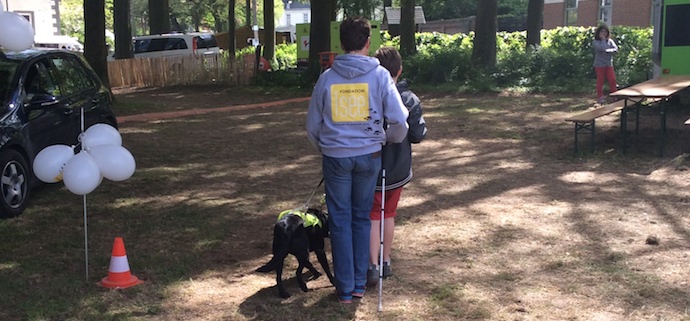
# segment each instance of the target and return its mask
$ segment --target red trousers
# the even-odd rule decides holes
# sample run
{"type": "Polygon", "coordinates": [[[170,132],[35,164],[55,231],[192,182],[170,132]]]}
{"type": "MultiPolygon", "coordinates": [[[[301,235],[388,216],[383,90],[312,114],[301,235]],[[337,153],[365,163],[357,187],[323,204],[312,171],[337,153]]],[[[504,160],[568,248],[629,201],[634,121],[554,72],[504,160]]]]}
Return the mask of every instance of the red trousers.
{"type": "Polygon", "coordinates": [[[613,66],[609,66],[607,67],[595,67],[596,79],[596,84],[597,98],[601,98],[603,95],[603,89],[604,79],[608,80],[609,86],[609,93],[615,92],[617,88],[616,83],[616,79],[613,66]]]}

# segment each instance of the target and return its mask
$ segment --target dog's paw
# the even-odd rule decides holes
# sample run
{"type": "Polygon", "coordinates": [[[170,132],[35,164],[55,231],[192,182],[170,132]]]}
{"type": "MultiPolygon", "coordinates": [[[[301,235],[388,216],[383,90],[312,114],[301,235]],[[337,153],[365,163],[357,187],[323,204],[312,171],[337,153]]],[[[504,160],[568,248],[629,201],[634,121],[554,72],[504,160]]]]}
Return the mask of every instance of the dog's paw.
{"type": "Polygon", "coordinates": [[[290,297],[292,295],[289,292],[285,291],[281,292],[279,294],[281,298],[286,299],[290,297]]]}

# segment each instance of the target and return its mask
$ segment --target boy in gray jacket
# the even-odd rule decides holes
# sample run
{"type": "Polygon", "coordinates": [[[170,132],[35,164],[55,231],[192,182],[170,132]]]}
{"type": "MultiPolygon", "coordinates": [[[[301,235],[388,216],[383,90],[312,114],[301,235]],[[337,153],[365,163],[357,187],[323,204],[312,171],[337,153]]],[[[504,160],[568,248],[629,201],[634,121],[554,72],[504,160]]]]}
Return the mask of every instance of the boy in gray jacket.
{"type": "Polygon", "coordinates": [[[406,137],[408,112],[403,104],[389,72],[374,58],[367,56],[370,45],[370,22],[362,17],[349,17],[340,24],[340,41],[345,54],[336,56],[331,67],[320,76],[313,91],[307,114],[306,127],[308,137],[313,146],[322,153],[322,165],[325,187],[337,299],[342,303],[351,303],[353,297],[364,297],[369,259],[370,222],[369,215],[372,205],[377,177],[381,167],[381,148],[387,141],[399,143],[406,137]]]}
{"type": "MultiPolygon", "coordinates": [[[[409,113],[407,121],[409,128],[408,133],[403,142],[386,144],[382,150],[382,165],[386,172],[386,176],[384,208],[384,231],[382,256],[383,266],[383,278],[391,276],[390,254],[394,235],[395,219],[398,204],[403,187],[412,179],[412,144],[420,143],[425,137],[427,133],[426,123],[423,117],[420,99],[408,88],[408,81],[404,79],[396,83],[403,102],[409,113]]],[[[381,219],[382,185],[382,178],[380,174],[370,215],[372,222],[370,240],[370,265],[367,277],[368,285],[372,286],[378,284],[379,274],[379,261],[381,237],[380,230],[381,219]]],[[[400,77],[402,70],[402,59],[398,51],[392,47],[382,47],[376,51],[375,57],[379,59],[380,63],[388,70],[395,81],[400,77]]]]}

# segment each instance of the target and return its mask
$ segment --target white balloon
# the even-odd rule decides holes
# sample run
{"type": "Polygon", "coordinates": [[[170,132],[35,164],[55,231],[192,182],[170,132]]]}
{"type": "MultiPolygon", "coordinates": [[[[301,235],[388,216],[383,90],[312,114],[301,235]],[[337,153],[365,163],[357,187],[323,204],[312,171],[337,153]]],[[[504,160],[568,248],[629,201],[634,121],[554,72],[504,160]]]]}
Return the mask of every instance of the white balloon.
{"type": "Polygon", "coordinates": [[[135,170],[136,166],[134,158],[130,152],[125,148],[119,145],[110,144],[108,145],[102,145],[94,146],[87,151],[98,165],[101,175],[106,178],[113,181],[122,181],[131,177],[135,170]]]}
{"type": "Polygon", "coordinates": [[[112,144],[115,145],[122,145],[122,139],[120,134],[118,130],[112,126],[104,123],[99,123],[93,125],[86,130],[81,137],[81,141],[85,149],[89,149],[95,146],[112,144]]]}
{"type": "Polygon", "coordinates": [[[70,192],[79,195],[85,195],[93,191],[101,183],[101,176],[98,166],[91,156],[86,152],[82,151],[71,158],[65,165],[63,171],[63,178],[65,185],[70,192]]]}
{"type": "Polygon", "coordinates": [[[34,159],[33,168],[34,173],[39,180],[46,183],[54,183],[62,180],[62,172],[65,165],[74,155],[74,151],[72,147],[65,145],[52,145],[45,148],[38,153],[34,159]]]}
{"type": "Polygon", "coordinates": [[[0,46],[1,46],[10,51],[20,51],[31,48],[34,41],[34,30],[29,21],[20,15],[14,12],[1,11],[0,14],[0,46]]]}

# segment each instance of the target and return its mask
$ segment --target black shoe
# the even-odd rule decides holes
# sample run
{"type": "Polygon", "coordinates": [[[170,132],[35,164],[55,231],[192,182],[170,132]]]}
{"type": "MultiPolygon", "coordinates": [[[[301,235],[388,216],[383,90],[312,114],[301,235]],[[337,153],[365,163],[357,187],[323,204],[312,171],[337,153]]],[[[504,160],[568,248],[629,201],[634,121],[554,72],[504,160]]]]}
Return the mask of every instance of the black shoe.
{"type": "Polygon", "coordinates": [[[392,270],[390,264],[390,262],[384,262],[383,265],[383,278],[387,278],[392,275],[392,270]]]}
{"type": "Polygon", "coordinates": [[[368,286],[372,287],[377,285],[379,280],[379,271],[378,266],[374,265],[370,265],[368,270],[367,273],[367,286],[368,286]]]}

